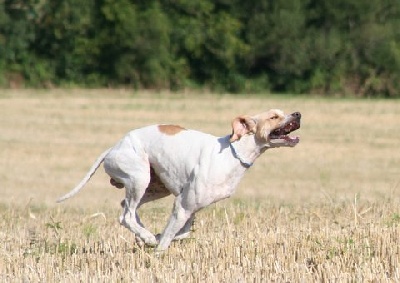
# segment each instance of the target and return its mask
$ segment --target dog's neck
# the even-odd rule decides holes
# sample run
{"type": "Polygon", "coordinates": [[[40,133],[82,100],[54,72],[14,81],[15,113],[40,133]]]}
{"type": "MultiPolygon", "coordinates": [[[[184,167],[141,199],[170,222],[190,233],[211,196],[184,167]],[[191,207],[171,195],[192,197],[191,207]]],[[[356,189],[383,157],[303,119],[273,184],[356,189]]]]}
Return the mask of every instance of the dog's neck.
{"type": "Polygon", "coordinates": [[[255,135],[245,135],[239,140],[232,143],[229,145],[232,152],[233,157],[239,160],[243,167],[250,168],[258,157],[264,152],[263,146],[259,144],[256,140],[255,135]]]}

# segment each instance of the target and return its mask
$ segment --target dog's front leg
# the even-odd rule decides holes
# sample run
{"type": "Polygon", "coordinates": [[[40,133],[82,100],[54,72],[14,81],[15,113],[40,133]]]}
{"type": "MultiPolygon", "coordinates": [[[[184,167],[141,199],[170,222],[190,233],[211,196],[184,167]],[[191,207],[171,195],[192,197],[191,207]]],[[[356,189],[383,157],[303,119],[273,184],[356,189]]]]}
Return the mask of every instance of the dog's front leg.
{"type": "Polygon", "coordinates": [[[166,227],[161,235],[159,244],[156,249],[156,251],[163,251],[167,249],[171,242],[175,238],[176,234],[179,237],[178,233],[181,231],[187,233],[186,229],[189,230],[193,220],[189,221],[194,217],[194,211],[192,207],[187,202],[187,198],[181,194],[176,197],[174,204],[174,207],[171,215],[166,227]]]}
{"type": "Polygon", "coordinates": [[[195,213],[192,213],[192,214],[185,224],[183,228],[181,228],[177,234],[175,236],[173,240],[180,240],[188,238],[190,234],[190,230],[193,224],[195,217],[195,213]]]}
{"type": "MultiPolygon", "coordinates": [[[[195,213],[193,213],[190,218],[186,221],[185,225],[179,231],[175,236],[172,241],[176,241],[185,239],[189,237],[190,235],[190,231],[194,221],[195,217],[195,213]]],[[[156,238],[159,242],[161,238],[161,234],[157,234],[156,237],[156,238]]]]}

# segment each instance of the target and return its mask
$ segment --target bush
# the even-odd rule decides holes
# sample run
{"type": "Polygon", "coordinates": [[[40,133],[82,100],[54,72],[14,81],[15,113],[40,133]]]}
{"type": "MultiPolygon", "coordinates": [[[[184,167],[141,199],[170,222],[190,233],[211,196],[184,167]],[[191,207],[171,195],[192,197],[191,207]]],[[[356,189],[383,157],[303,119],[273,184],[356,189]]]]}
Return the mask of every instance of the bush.
{"type": "Polygon", "coordinates": [[[400,2],[396,0],[379,1],[347,0],[330,1],[302,0],[233,1],[213,0],[198,1],[180,0],[169,2],[154,0],[147,1],[119,0],[63,0],[59,1],[39,0],[4,0],[0,4],[0,85],[16,87],[38,87],[71,85],[84,86],[125,86],[137,88],[177,90],[181,88],[197,86],[221,92],[249,92],[318,93],[328,95],[347,94],[359,96],[400,97],[400,2]]]}

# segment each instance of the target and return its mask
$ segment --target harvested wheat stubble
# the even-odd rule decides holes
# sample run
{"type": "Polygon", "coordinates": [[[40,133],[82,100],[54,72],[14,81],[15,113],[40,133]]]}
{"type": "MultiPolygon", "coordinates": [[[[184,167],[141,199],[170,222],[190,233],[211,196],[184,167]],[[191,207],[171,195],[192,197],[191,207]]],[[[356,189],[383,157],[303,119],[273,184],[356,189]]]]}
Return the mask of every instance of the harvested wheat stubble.
{"type": "MultiPolygon", "coordinates": [[[[372,101],[311,99],[247,98],[224,96],[193,97],[166,99],[142,95],[132,98],[129,92],[102,91],[98,94],[81,90],[72,94],[8,93],[0,101],[0,169],[2,182],[0,192],[0,280],[6,282],[24,281],[99,282],[244,282],[377,281],[394,282],[400,280],[399,259],[400,220],[399,179],[400,158],[398,125],[400,104],[396,101],[376,100],[372,101]],[[133,235],[117,223],[123,192],[110,186],[107,176],[99,172],[82,192],[63,206],[55,205],[55,200],[79,182],[98,154],[133,128],[155,123],[172,123],[218,135],[230,134],[230,120],[239,114],[260,112],[270,108],[302,112],[301,142],[296,148],[267,151],[243,179],[234,198],[211,206],[198,214],[191,239],[175,243],[163,256],[156,256],[151,249],[142,249],[135,245],[133,235]]],[[[161,232],[171,209],[171,198],[143,207],[140,211],[144,223],[155,233],[161,232]]]]}

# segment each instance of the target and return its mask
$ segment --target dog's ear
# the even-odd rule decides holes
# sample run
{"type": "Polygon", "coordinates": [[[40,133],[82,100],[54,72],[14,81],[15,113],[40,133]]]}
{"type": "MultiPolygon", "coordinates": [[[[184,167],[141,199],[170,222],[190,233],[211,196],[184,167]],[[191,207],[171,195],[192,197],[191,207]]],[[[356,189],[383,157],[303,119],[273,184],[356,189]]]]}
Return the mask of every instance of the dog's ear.
{"type": "Polygon", "coordinates": [[[230,138],[230,142],[233,142],[238,140],[243,136],[249,133],[255,133],[256,127],[256,123],[255,119],[254,119],[249,116],[245,115],[244,116],[240,116],[235,118],[232,122],[232,134],[230,138]]]}

